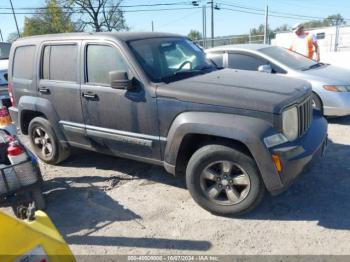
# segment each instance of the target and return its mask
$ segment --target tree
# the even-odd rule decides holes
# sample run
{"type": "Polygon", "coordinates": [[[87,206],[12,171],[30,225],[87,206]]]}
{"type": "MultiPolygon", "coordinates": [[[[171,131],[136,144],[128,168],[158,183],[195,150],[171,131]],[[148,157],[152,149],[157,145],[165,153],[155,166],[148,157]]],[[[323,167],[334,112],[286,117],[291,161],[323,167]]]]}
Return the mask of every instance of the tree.
{"type": "Polygon", "coordinates": [[[80,16],[77,19],[77,24],[79,24],[79,29],[83,31],[91,29],[96,32],[107,31],[128,31],[129,27],[127,26],[123,11],[121,10],[120,6],[123,0],[59,0],[60,4],[68,10],[80,16]]]}
{"type": "Polygon", "coordinates": [[[70,15],[63,11],[58,5],[56,0],[46,0],[46,5],[44,8],[40,9],[30,18],[26,17],[24,24],[23,36],[37,35],[42,34],[56,33],[71,32],[75,31],[75,27],[70,18],[70,15]]]}
{"type": "Polygon", "coordinates": [[[189,34],[186,36],[193,41],[200,40],[202,39],[202,35],[199,31],[195,30],[190,30],[189,34]]]}
{"type": "Polygon", "coordinates": [[[336,15],[331,15],[326,18],[325,20],[328,20],[331,25],[334,26],[341,25],[345,25],[346,23],[346,22],[343,17],[339,14],[334,14],[336,15]]]}
{"type": "Polygon", "coordinates": [[[326,18],[322,20],[315,20],[309,21],[304,23],[304,27],[307,29],[322,27],[334,26],[338,25],[342,25],[346,24],[346,22],[343,17],[339,14],[333,14],[335,15],[331,15],[326,18]]]}

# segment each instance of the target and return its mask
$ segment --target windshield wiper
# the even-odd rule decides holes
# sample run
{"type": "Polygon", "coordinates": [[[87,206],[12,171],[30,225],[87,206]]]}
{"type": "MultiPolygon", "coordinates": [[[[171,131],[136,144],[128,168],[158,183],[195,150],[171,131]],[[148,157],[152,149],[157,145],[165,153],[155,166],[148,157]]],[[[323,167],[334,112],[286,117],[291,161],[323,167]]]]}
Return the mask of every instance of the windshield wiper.
{"type": "Polygon", "coordinates": [[[307,71],[308,70],[317,68],[322,66],[326,64],[320,62],[318,63],[316,63],[306,68],[302,69],[302,71],[307,71]]]}

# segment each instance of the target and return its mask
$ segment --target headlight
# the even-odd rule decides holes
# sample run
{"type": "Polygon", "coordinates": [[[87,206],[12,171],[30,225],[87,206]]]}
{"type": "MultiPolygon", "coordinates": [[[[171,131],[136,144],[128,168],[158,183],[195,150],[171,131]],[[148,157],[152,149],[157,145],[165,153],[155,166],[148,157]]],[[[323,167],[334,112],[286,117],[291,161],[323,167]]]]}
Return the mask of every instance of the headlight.
{"type": "Polygon", "coordinates": [[[284,136],[290,141],[291,141],[295,140],[298,136],[298,112],[296,107],[293,107],[289,109],[284,111],[282,114],[283,132],[284,136]]]}
{"type": "Polygon", "coordinates": [[[350,92],[350,85],[325,85],[322,87],[328,91],[337,92],[350,92]]]}

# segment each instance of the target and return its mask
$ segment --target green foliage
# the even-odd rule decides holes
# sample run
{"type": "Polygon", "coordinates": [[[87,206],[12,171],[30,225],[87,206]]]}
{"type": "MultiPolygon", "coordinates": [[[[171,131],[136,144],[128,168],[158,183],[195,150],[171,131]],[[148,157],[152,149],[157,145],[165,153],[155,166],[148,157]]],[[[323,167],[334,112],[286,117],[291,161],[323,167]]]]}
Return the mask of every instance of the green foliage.
{"type": "Polygon", "coordinates": [[[343,17],[339,14],[329,15],[326,19],[320,20],[315,20],[309,21],[304,23],[304,27],[307,29],[315,28],[320,27],[326,27],[340,25],[345,25],[346,23],[346,22],[343,17]]]}
{"type": "Polygon", "coordinates": [[[58,4],[56,0],[46,0],[45,8],[39,10],[31,17],[25,17],[24,25],[23,36],[39,35],[43,34],[58,33],[71,32],[75,31],[75,27],[71,20],[69,15],[63,11],[61,7],[58,4]]]}
{"type": "Polygon", "coordinates": [[[202,39],[202,35],[199,31],[195,30],[191,30],[187,36],[187,37],[193,41],[200,40],[202,39]]]}

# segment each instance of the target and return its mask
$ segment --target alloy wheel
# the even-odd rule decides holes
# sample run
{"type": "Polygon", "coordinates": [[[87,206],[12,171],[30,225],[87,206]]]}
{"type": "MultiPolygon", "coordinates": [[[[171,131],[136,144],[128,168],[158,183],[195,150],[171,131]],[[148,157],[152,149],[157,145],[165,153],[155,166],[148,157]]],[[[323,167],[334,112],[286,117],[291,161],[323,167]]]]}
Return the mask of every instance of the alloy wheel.
{"type": "Polygon", "coordinates": [[[238,203],[244,200],[247,196],[250,190],[251,184],[249,176],[243,168],[237,164],[231,161],[218,161],[208,165],[202,172],[200,176],[200,182],[201,188],[204,194],[209,200],[221,205],[233,205],[238,203]]]}
{"type": "Polygon", "coordinates": [[[33,140],[35,145],[41,152],[42,156],[43,156],[46,158],[51,157],[53,153],[53,151],[52,140],[44,129],[40,127],[36,127],[34,130],[33,135],[33,140]]]}

